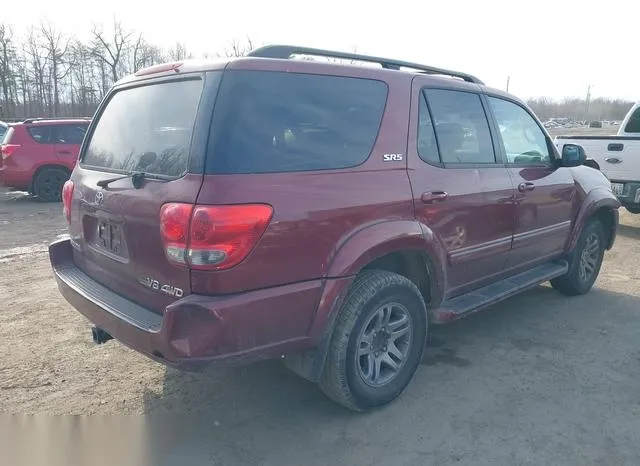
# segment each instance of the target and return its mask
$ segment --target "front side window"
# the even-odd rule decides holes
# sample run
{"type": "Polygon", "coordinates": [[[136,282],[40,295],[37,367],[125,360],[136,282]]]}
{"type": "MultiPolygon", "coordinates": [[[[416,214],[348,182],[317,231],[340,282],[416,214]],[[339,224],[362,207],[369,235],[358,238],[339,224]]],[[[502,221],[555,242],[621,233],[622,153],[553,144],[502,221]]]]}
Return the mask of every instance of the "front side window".
{"type": "Polygon", "coordinates": [[[479,95],[473,93],[458,91],[429,89],[424,92],[428,101],[436,132],[438,145],[442,162],[446,164],[492,164],[496,162],[495,155],[487,118],[479,95]]]}
{"type": "Polygon", "coordinates": [[[494,97],[488,97],[489,103],[499,128],[501,139],[507,158],[507,163],[512,164],[538,165],[550,163],[551,159],[546,136],[534,119],[525,109],[518,105],[506,100],[494,97]]]}
{"type": "Polygon", "coordinates": [[[87,129],[88,125],[84,124],[79,124],[75,125],[57,125],[52,128],[53,136],[53,142],[57,144],[65,144],[80,145],[82,142],[87,129]]]}

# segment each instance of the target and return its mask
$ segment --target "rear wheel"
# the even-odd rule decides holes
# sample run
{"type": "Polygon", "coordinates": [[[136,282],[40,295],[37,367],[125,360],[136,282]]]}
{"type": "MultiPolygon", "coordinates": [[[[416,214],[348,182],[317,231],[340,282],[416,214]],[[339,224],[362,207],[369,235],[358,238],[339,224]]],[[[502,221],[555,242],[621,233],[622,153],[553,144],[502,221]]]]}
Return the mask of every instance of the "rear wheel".
{"type": "Polygon", "coordinates": [[[60,202],[62,190],[64,184],[69,178],[69,174],[64,169],[58,168],[45,168],[37,173],[33,185],[33,191],[38,200],[45,202],[60,202]]]}
{"type": "Polygon", "coordinates": [[[596,219],[592,219],[583,230],[574,249],[569,258],[569,270],[566,274],[551,281],[552,286],[558,291],[566,295],[573,296],[587,293],[592,287],[598,276],[604,255],[605,245],[605,239],[604,230],[601,222],[596,219]]]}
{"type": "Polygon", "coordinates": [[[396,399],[405,389],[413,377],[423,353],[427,332],[427,312],[421,293],[413,282],[401,275],[381,270],[363,271],[356,279],[340,311],[329,349],[320,385],[325,394],[338,403],[354,411],[362,411],[384,405],[396,399]]]}

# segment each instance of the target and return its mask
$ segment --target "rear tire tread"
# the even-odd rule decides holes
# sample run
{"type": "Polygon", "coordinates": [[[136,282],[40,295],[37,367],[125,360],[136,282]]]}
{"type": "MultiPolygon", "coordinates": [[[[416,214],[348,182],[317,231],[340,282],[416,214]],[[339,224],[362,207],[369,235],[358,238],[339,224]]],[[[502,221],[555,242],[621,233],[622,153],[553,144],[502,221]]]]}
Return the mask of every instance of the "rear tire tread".
{"type": "MultiPolygon", "coordinates": [[[[365,305],[382,289],[391,285],[397,285],[406,286],[418,296],[424,307],[426,320],[426,306],[419,290],[413,282],[402,275],[382,270],[365,270],[357,276],[345,299],[336,322],[323,372],[319,384],[322,391],[331,399],[337,403],[353,411],[360,412],[366,411],[367,407],[359,403],[353,395],[347,380],[346,361],[348,354],[347,349],[353,328],[365,305]]],[[[399,396],[406,386],[406,384],[394,397],[399,396]]],[[[424,343],[420,350],[420,358],[424,349],[424,343]]],[[[413,373],[409,381],[413,378],[413,373]]]]}

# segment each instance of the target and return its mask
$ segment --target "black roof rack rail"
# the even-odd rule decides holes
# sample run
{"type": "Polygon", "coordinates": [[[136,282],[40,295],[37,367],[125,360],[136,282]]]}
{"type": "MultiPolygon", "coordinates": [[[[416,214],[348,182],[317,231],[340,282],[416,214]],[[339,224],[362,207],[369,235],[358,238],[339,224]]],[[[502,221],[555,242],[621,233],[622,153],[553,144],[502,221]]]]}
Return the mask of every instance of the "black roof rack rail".
{"type": "Polygon", "coordinates": [[[23,120],[22,121],[23,124],[29,124],[38,121],[64,120],[89,120],[92,118],[88,117],[69,117],[61,116],[59,117],[39,117],[27,118],[23,120]]]}
{"type": "Polygon", "coordinates": [[[383,68],[397,70],[401,68],[409,68],[421,71],[428,74],[434,74],[450,76],[460,78],[468,82],[483,85],[484,83],[479,79],[469,74],[420,64],[372,56],[326,50],[313,48],[284,45],[271,45],[258,48],[250,52],[247,56],[252,57],[282,59],[289,59],[293,54],[298,54],[327,57],[375,63],[379,63],[383,68]]]}

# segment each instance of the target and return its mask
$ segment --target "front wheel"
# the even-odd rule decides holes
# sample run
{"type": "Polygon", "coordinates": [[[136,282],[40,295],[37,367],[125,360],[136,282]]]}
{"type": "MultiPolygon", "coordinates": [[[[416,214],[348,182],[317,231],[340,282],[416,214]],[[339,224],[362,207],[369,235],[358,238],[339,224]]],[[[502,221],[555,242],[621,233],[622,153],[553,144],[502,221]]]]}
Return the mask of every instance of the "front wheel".
{"type": "Polygon", "coordinates": [[[569,269],[566,274],[551,281],[551,285],[558,291],[565,295],[572,296],[581,295],[587,293],[592,287],[598,276],[604,255],[605,247],[605,236],[602,224],[598,219],[592,219],[583,230],[574,249],[569,258],[569,269]]]}
{"type": "Polygon", "coordinates": [[[338,317],[330,345],[320,385],[325,394],[338,403],[354,411],[362,411],[384,405],[396,399],[408,385],[415,374],[424,350],[428,324],[426,306],[421,294],[415,284],[405,277],[388,271],[372,270],[362,272],[356,279],[348,294],[338,317]]]}

